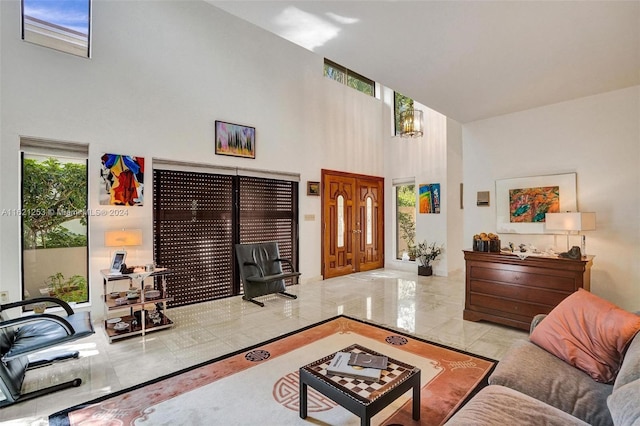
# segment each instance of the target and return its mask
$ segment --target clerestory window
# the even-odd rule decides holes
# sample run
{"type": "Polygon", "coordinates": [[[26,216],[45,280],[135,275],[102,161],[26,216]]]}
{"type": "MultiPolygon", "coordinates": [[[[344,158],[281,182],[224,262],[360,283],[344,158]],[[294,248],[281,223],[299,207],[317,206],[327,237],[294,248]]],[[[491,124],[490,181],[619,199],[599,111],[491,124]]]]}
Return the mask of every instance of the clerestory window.
{"type": "Polygon", "coordinates": [[[375,97],[375,82],[363,76],[352,71],[341,65],[335,63],[325,58],[324,63],[324,76],[355,89],[370,96],[375,97]]]}

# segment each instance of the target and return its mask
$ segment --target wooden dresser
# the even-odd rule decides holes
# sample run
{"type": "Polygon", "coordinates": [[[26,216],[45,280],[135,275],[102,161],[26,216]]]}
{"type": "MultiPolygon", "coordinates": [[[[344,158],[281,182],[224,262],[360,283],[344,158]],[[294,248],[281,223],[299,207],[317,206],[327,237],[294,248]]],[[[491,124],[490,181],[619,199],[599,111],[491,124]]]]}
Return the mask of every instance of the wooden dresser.
{"type": "Polygon", "coordinates": [[[485,320],[527,330],[533,317],[537,314],[548,313],[567,296],[581,288],[590,290],[590,271],[593,261],[593,256],[587,256],[579,260],[530,256],[522,260],[514,254],[490,253],[464,250],[466,272],[466,291],[464,319],[474,321],[485,320]]]}

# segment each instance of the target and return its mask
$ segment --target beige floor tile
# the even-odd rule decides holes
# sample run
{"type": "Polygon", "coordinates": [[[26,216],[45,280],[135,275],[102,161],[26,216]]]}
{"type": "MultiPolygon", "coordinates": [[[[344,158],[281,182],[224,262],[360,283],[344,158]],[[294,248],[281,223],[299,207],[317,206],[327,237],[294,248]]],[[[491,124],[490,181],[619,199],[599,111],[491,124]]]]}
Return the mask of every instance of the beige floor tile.
{"type": "Polygon", "coordinates": [[[96,334],[75,343],[81,352],[81,359],[28,372],[24,388],[36,388],[50,382],[80,376],[84,383],[79,387],[51,394],[0,410],[0,424],[45,425],[48,415],[63,409],[262,342],[334,316],[342,314],[413,334],[423,338],[498,360],[514,340],[528,338],[525,332],[484,322],[472,323],[462,319],[464,304],[464,275],[458,272],[449,277],[420,277],[413,273],[383,269],[289,287],[288,292],[298,295],[296,300],[273,294],[258,299],[266,304],[264,308],[235,297],[171,309],[166,313],[176,324],[170,329],[109,343],[100,324],[96,324],[96,334]]]}

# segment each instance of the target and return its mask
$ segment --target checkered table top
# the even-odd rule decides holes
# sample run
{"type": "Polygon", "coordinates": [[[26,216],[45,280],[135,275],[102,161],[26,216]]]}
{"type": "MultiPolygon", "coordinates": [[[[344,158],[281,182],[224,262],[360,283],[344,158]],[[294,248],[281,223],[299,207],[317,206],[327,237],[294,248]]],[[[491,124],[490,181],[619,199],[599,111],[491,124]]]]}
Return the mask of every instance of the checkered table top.
{"type": "MultiPolygon", "coordinates": [[[[387,369],[382,370],[380,380],[376,381],[369,381],[356,378],[327,373],[327,368],[336,353],[327,356],[307,365],[301,368],[346,394],[366,404],[374,401],[378,398],[405,381],[410,377],[420,371],[418,368],[394,359],[388,357],[388,364],[387,369]]],[[[376,355],[382,355],[382,354],[364,347],[357,344],[354,344],[338,352],[352,352],[359,353],[361,352],[376,355]]]]}

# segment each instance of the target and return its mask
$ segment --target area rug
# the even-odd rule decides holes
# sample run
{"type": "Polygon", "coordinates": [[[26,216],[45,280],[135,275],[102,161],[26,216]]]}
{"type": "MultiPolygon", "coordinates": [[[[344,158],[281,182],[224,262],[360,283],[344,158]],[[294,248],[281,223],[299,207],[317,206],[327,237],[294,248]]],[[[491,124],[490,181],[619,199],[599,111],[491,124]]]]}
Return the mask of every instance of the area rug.
{"type": "Polygon", "coordinates": [[[52,414],[49,419],[51,425],[174,425],[178,424],[201,425],[294,425],[298,424],[345,425],[360,425],[360,419],[332,401],[310,388],[308,396],[308,418],[299,418],[299,399],[298,368],[355,343],[417,367],[421,369],[421,421],[412,420],[410,391],[372,418],[371,425],[438,425],[443,423],[469,398],[486,384],[486,378],[494,368],[496,361],[433,343],[393,330],[344,316],[338,316],[252,347],[98,399],[52,414]]]}

